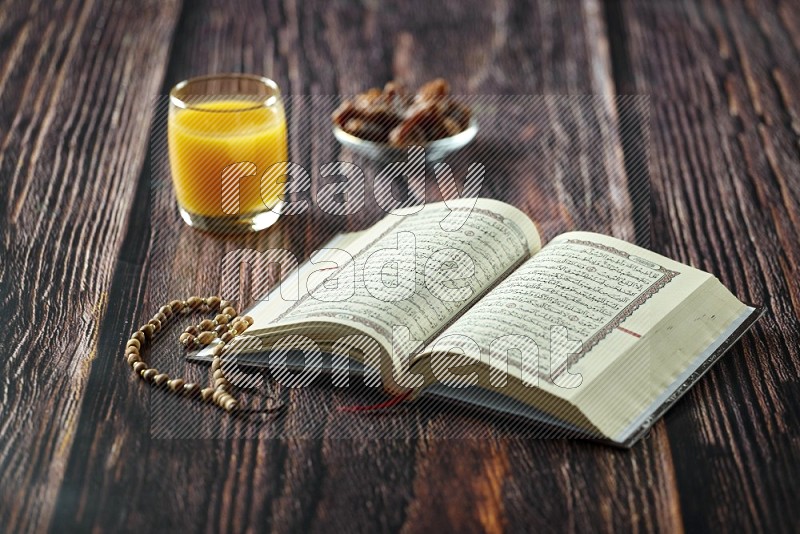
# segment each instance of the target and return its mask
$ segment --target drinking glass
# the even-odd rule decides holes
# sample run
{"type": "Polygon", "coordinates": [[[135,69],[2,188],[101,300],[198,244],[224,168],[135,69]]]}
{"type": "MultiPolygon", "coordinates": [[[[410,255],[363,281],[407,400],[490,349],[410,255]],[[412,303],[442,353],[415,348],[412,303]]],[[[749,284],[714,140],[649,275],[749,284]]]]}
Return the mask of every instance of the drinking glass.
{"type": "Polygon", "coordinates": [[[168,142],[171,173],[180,215],[188,225],[207,231],[257,231],[272,225],[278,218],[284,205],[284,186],[282,182],[261,180],[271,166],[288,160],[286,119],[281,95],[277,83],[264,77],[242,74],[222,74],[193,78],[179,83],[171,90],[168,123],[168,142]]]}

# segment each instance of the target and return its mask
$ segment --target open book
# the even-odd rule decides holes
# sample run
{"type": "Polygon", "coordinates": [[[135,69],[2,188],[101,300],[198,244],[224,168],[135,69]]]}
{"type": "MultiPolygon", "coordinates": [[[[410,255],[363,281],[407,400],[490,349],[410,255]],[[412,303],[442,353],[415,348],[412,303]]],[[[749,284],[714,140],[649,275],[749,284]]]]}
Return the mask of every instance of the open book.
{"type": "Polygon", "coordinates": [[[398,210],[365,231],[337,236],[247,312],[256,320],[247,333],[230,343],[230,355],[266,354],[272,365],[283,365],[300,351],[304,365],[319,365],[318,355],[328,354],[327,367],[336,374],[342,359],[355,359],[392,394],[413,397],[433,395],[534,419],[620,445],[630,446],[757,318],[760,310],[739,302],[714,276],[617,239],[593,233],[571,232],[560,235],[544,246],[533,222],[519,210],[502,202],[485,199],[466,199],[398,210]]]}

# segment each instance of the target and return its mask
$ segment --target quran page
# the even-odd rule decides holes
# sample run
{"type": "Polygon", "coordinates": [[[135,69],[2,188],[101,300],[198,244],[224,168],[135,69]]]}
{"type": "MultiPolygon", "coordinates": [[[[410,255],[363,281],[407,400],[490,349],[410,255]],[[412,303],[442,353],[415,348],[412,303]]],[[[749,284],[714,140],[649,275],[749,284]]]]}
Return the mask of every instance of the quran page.
{"type": "Polygon", "coordinates": [[[534,224],[519,210],[501,202],[484,199],[431,203],[415,213],[409,208],[395,212],[366,232],[348,250],[353,256],[316,281],[308,284],[308,292],[283,310],[277,317],[271,316],[269,324],[255,324],[249,335],[269,338],[276,334],[316,332],[316,336],[339,335],[342,327],[364,333],[378,342],[391,353],[394,329],[406,329],[402,337],[417,348],[425,344],[490,288],[540,248],[540,239],[534,224]]]}
{"type": "MultiPolygon", "coordinates": [[[[510,377],[518,387],[507,390],[516,397],[537,390],[528,400],[542,391],[568,402],[603,432],[612,434],[633,421],[643,405],[649,403],[683,371],[691,358],[714,341],[748,309],[731,295],[713,276],[617,239],[595,234],[574,232],[560,235],[529,259],[434,340],[419,358],[439,357],[441,361],[429,363],[434,370],[445,365],[453,366],[453,354],[467,367],[470,360],[484,365],[490,369],[489,380],[479,385],[501,389],[510,377]]],[[[462,373],[462,383],[470,376],[462,373]]]]}

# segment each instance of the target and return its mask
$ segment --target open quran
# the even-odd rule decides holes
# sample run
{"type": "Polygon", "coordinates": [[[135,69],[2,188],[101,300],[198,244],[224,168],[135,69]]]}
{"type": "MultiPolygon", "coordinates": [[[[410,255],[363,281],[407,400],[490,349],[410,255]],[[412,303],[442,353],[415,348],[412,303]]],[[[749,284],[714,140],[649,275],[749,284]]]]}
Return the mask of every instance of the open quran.
{"type": "MultiPolygon", "coordinates": [[[[346,382],[347,361],[356,361],[367,378],[381,384],[390,395],[407,397],[409,402],[424,396],[439,397],[550,425],[621,446],[630,446],[685,392],[758,317],[760,309],[741,303],[712,275],[615,238],[588,232],[565,232],[544,245],[535,224],[514,206],[488,199],[461,199],[394,211],[365,232],[338,235],[287,276],[248,312],[256,321],[250,330],[229,345],[226,355],[244,360],[258,353],[292,385],[303,384],[303,369],[322,366],[334,375],[334,385],[346,382]]],[[[208,350],[196,357],[208,358],[208,350]]]]}

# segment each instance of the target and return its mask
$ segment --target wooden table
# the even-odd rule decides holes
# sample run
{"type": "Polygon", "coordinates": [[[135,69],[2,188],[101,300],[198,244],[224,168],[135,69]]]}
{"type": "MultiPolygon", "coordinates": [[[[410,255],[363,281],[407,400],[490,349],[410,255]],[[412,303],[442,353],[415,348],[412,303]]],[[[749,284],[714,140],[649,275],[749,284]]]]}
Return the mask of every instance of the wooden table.
{"type": "MultiPolygon", "coordinates": [[[[56,2],[5,0],[0,9],[0,218],[2,222],[0,300],[8,328],[0,368],[0,523],[7,532],[50,530],[147,531],[152,529],[317,531],[476,530],[663,531],[727,529],[796,531],[798,527],[800,304],[797,279],[800,260],[800,10],[794,1],[706,3],[684,2],[407,2],[395,7],[351,0],[329,2],[200,0],[181,4],[176,0],[56,2]],[[154,97],[188,76],[221,71],[261,72],[275,79],[288,95],[350,94],[395,77],[414,85],[440,74],[459,92],[474,94],[598,94],[605,102],[608,124],[622,132],[633,118],[611,94],[650,94],[646,126],[612,143],[601,156],[607,172],[582,176],[583,190],[566,189],[550,176],[506,176],[508,189],[491,185],[488,195],[517,198],[533,218],[539,205],[573,228],[599,213],[585,209],[612,205],[608,230],[640,241],[649,238],[654,250],[714,273],[743,300],[765,304],[767,315],[634,449],[625,452],[584,442],[486,437],[475,439],[331,439],[294,437],[253,439],[159,439],[151,423],[151,393],[120,361],[126,337],[166,299],[219,291],[219,257],[242,242],[205,237],[182,225],[151,180],[157,150],[150,148],[154,97]]],[[[283,245],[302,257],[334,232],[364,224],[353,217],[325,225],[308,215],[244,243],[252,247],[283,245]]],[[[294,425],[319,403],[338,402],[326,391],[293,393],[286,417],[294,425]]],[[[338,152],[336,144],[322,136],[306,151],[296,130],[292,149],[311,166],[338,152]]]]}

